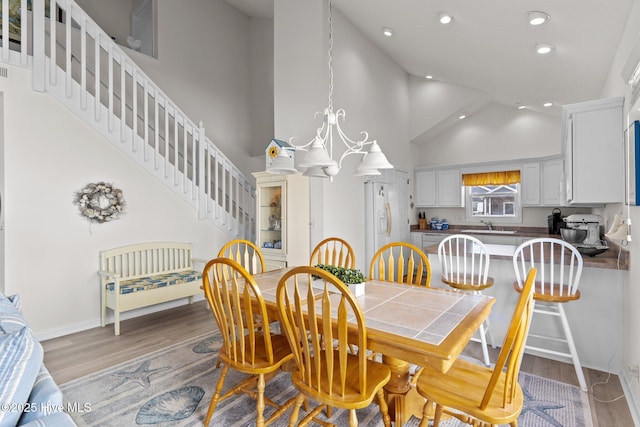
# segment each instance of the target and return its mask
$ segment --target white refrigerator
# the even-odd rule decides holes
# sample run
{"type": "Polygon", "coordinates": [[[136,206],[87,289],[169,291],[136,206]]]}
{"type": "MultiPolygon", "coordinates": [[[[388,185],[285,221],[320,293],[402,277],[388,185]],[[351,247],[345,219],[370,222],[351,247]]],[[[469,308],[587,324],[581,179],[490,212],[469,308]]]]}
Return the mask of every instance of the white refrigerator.
{"type": "Polygon", "coordinates": [[[375,252],[381,247],[391,242],[399,241],[410,242],[409,205],[409,176],[407,172],[395,170],[383,170],[381,175],[368,177],[364,184],[365,188],[365,252],[367,268],[375,252]]]}

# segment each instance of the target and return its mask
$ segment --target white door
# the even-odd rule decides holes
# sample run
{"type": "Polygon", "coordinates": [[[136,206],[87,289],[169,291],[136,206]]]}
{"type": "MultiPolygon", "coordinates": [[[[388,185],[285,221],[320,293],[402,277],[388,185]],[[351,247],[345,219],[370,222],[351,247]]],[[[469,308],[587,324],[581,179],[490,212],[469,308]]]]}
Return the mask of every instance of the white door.
{"type": "Polygon", "coordinates": [[[387,202],[389,206],[390,217],[388,222],[390,226],[387,242],[394,242],[399,241],[410,242],[408,214],[408,173],[400,171],[394,171],[394,179],[392,183],[387,185],[387,202]]]}

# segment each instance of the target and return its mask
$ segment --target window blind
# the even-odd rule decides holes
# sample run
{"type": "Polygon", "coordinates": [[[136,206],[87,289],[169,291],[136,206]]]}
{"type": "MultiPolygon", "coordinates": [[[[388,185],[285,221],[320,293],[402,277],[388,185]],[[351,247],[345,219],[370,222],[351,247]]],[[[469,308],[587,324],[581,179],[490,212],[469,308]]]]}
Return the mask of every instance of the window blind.
{"type": "Polygon", "coordinates": [[[521,181],[520,170],[512,170],[510,171],[504,171],[480,173],[462,174],[462,182],[464,186],[496,185],[505,185],[518,183],[521,181]]]}

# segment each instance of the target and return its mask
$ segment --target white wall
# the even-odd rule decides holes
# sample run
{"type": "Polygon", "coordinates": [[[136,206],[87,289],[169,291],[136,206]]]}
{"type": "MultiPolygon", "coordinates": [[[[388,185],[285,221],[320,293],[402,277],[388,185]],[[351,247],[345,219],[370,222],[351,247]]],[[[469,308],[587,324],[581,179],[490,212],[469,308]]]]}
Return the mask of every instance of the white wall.
{"type": "MultiPolygon", "coordinates": [[[[157,0],[158,59],[130,51],[132,57],[174,102],[195,122],[203,121],[206,134],[244,174],[248,179],[252,180],[251,172],[264,170],[264,153],[258,157],[251,157],[253,144],[251,124],[252,118],[252,83],[257,82],[251,78],[251,23],[248,17],[221,0],[191,0],[187,3],[168,0],[157,0]]],[[[272,136],[268,140],[259,142],[264,148],[272,136]]],[[[265,37],[271,37],[267,30],[265,37]]]]}
{"type": "Polygon", "coordinates": [[[561,122],[559,117],[535,112],[527,109],[522,110],[496,103],[490,103],[484,108],[469,116],[425,144],[420,145],[417,156],[414,160],[415,166],[438,166],[539,157],[561,153],[561,122]]]}
{"type": "MultiPolygon", "coordinates": [[[[632,222],[631,232],[632,240],[627,247],[631,258],[630,267],[623,277],[623,363],[624,369],[620,374],[625,393],[636,424],[640,426],[640,382],[629,374],[629,366],[640,366],[640,341],[638,334],[640,327],[640,312],[637,308],[637,303],[640,299],[640,290],[637,285],[640,281],[640,265],[636,258],[640,252],[640,234],[637,230],[640,223],[640,207],[636,206],[627,207],[621,204],[615,204],[598,211],[600,214],[609,217],[621,212],[625,215],[629,214],[632,222]]],[[[640,2],[636,1],[630,14],[607,79],[603,87],[602,97],[618,96],[625,95],[625,111],[629,112],[633,108],[638,108],[637,101],[635,106],[631,105],[631,92],[621,77],[621,70],[627,60],[634,45],[640,37],[640,2]]],[[[639,118],[640,114],[635,110],[631,115],[631,120],[639,118]]]]}
{"type": "Polygon", "coordinates": [[[273,20],[251,18],[250,23],[250,32],[251,36],[250,43],[250,66],[251,84],[250,88],[251,106],[251,141],[250,155],[264,159],[264,149],[274,136],[274,49],[273,20]]]}
{"type": "Polygon", "coordinates": [[[10,67],[11,79],[0,79],[0,92],[4,101],[5,195],[2,208],[5,212],[6,240],[4,255],[6,265],[5,290],[7,294],[17,293],[21,295],[24,314],[39,338],[44,339],[98,326],[100,322],[100,300],[98,276],[98,254],[100,250],[138,242],[167,240],[193,242],[195,257],[212,259],[228,238],[207,221],[197,220],[195,210],[139,166],[134,163],[51,97],[31,90],[31,73],[22,69],[10,67]],[[115,222],[103,224],[91,224],[79,214],[77,206],[72,203],[74,194],[89,182],[106,181],[123,190],[127,208],[127,213],[115,222]]]}
{"type": "Polygon", "coordinates": [[[412,140],[423,139],[419,137],[426,131],[446,121],[452,114],[456,117],[469,105],[487,96],[481,92],[475,90],[415,76],[409,76],[410,108],[410,136],[412,140]]]}
{"type": "MultiPolygon", "coordinates": [[[[360,33],[335,7],[333,13],[334,41],[333,53],[334,83],[333,101],[334,109],[345,108],[346,120],[340,125],[350,138],[358,138],[363,130],[367,131],[372,139],[376,139],[392,164],[398,169],[408,171],[412,170],[408,132],[409,104],[407,74],[360,33]]],[[[274,29],[275,33],[275,127],[277,137],[285,140],[292,136],[301,137],[296,143],[310,141],[320,123],[320,119],[314,119],[314,112],[323,110],[328,104],[328,76],[326,44],[328,25],[321,2],[299,2],[291,0],[276,0],[274,29]],[[305,20],[305,26],[295,24],[305,20]]],[[[351,175],[361,159],[357,156],[349,156],[343,163],[343,169],[333,181],[311,177],[311,240],[312,246],[325,237],[338,236],[350,242],[356,253],[357,267],[366,272],[367,262],[364,258],[364,178],[351,175]]],[[[336,137],[334,151],[340,154],[345,150],[336,137]]]]}
{"type": "Polygon", "coordinates": [[[131,13],[133,9],[132,0],[111,0],[107,1],[101,0],[76,0],[76,3],[110,36],[120,45],[127,46],[127,36],[131,35],[131,13]]]}

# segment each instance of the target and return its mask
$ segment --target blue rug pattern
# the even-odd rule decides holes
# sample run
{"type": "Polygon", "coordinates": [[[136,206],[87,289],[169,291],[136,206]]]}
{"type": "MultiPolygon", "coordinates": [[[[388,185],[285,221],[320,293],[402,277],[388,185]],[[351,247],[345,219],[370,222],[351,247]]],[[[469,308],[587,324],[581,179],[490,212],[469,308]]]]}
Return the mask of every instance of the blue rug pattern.
{"type": "MultiPolygon", "coordinates": [[[[66,402],[90,402],[92,410],[84,413],[70,414],[79,426],[94,427],[146,426],[171,427],[202,426],[220,370],[215,368],[217,350],[222,342],[218,333],[211,333],[175,344],[169,347],[87,376],[66,383],[61,386],[66,402]]],[[[520,379],[525,395],[525,405],[518,421],[520,427],[593,427],[587,396],[576,387],[521,372],[520,379]]],[[[255,426],[255,401],[242,393],[219,403],[209,427],[255,426]]],[[[265,394],[275,401],[281,403],[296,395],[287,373],[283,372],[267,382],[265,394]]],[[[377,404],[373,404],[368,408],[357,411],[360,426],[378,427],[383,425],[377,404]]],[[[333,416],[328,420],[338,426],[348,426],[348,411],[334,410],[333,416]]],[[[244,375],[230,370],[225,385],[225,389],[243,379],[244,375]]],[[[288,425],[288,412],[282,417],[270,426],[283,427],[288,425]]],[[[447,427],[456,427],[463,424],[454,419],[440,424],[447,427]]],[[[412,417],[405,425],[409,427],[416,427],[420,421],[412,417]]],[[[265,410],[265,419],[274,410],[268,405],[265,410]]]]}

